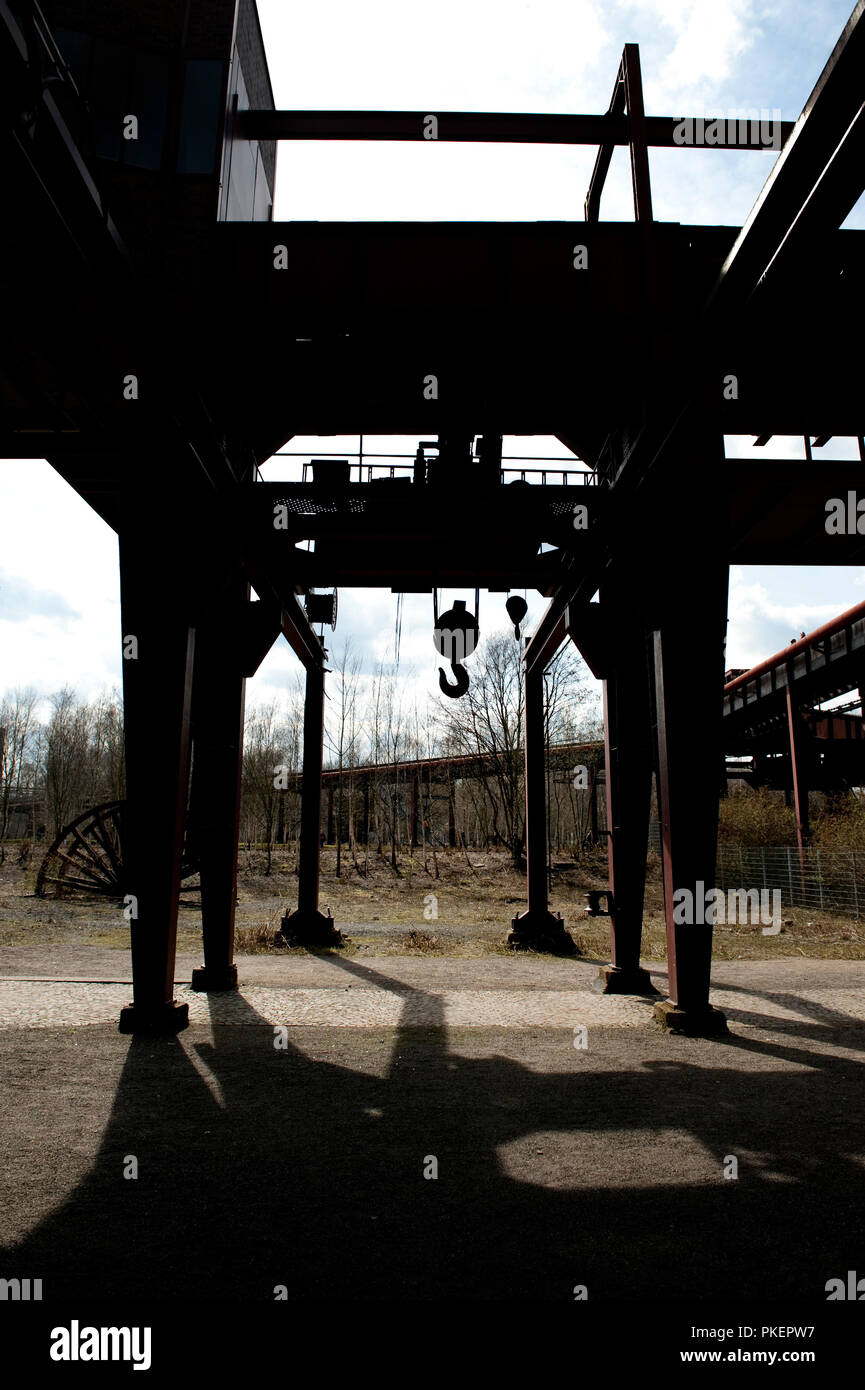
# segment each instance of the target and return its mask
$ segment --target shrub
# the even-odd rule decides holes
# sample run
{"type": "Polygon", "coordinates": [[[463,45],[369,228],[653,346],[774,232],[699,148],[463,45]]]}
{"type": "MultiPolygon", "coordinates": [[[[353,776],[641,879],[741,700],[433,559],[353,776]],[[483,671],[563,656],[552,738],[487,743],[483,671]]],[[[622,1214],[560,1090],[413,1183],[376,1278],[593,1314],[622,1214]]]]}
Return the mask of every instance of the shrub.
{"type": "Polygon", "coordinates": [[[720,801],[719,824],[719,842],[738,844],[744,846],[779,846],[796,843],[796,825],[794,808],[784,805],[783,793],[764,788],[735,791],[720,801]]]}
{"type": "Polygon", "coordinates": [[[400,939],[402,946],[406,949],[427,952],[441,952],[443,948],[442,939],[424,930],[412,929],[402,934],[400,939]]]}
{"type": "Polygon", "coordinates": [[[844,792],[825,797],[823,807],[815,820],[812,830],[812,843],[824,849],[839,851],[865,851],[865,806],[851,793],[844,792]]]}

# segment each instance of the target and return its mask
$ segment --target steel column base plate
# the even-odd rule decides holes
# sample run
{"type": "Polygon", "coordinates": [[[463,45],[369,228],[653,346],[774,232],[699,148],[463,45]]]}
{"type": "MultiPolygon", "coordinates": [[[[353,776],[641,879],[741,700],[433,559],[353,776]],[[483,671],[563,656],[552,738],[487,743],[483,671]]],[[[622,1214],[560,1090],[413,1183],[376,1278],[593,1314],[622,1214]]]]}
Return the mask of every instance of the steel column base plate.
{"type": "Polygon", "coordinates": [[[597,980],[591,986],[596,992],[607,994],[659,995],[660,991],[653,985],[648,971],[640,967],[624,968],[610,964],[600,967],[597,980]]]}
{"type": "Polygon", "coordinates": [[[341,932],[335,927],[333,917],[316,910],[303,910],[299,909],[283,917],[278,935],[288,946],[342,947],[345,943],[341,932]]]}
{"type": "Polygon", "coordinates": [[[193,970],[191,982],[191,988],[198,992],[215,992],[236,990],[238,983],[237,967],[235,963],[224,967],[215,968],[204,965],[193,970]]]}
{"type": "Polygon", "coordinates": [[[507,939],[508,946],[515,950],[531,950],[560,955],[573,955],[577,953],[577,948],[573,939],[565,929],[562,916],[546,911],[529,910],[513,918],[511,929],[507,939]]]}
{"type": "Polygon", "coordinates": [[[153,1007],[146,1007],[134,1004],[124,1007],[121,1011],[119,1023],[119,1031],[124,1034],[147,1035],[174,1035],[189,1026],[189,1005],[172,1001],[153,1007]]]}
{"type": "Polygon", "coordinates": [[[722,1011],[710,1005],[695,1009],[684,1009],[670,999],[654,1004],[654,1019],[666,1031],[700,1037],[724,1036],[728,1031],[726,1019],[722,1011]]]}

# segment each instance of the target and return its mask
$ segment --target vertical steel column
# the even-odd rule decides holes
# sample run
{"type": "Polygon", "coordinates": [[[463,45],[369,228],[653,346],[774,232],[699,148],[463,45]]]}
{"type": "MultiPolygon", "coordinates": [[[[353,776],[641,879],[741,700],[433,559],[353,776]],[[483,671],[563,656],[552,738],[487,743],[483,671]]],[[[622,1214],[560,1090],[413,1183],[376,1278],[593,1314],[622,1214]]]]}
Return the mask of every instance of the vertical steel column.
{"type": "Polygon", "coordinates": [[[188,786],[194,630],[178,607],[183,600],[174,592],[177,576],[160,573],[151,534],[121,534],[120,553],[126,789],[123,860],[124,911],[130,923],[134,1002],[120,1012],[121,1033],[174,1033],[188,1025],[188,1005],[173,1000],[178,904],[188,786]]]}
{"type": "Polygon", "coordinates": [[[306,671],[303,738],[302,790],[299,866],[298,911],[317,913],[319,900],[320,862],[321,782],[323,761],[324,707],[325,676],[323,668],[309,666],[306,671]]]}
{"type": "Polygon", "coordinates": [[[447,771],[448,795],[448,841],[450,849],[456,847],[455,793],[454,783],[450,766],[448,764],[447,771]]]}
{"type": "Polygon", "coordinates": [[[723,743],[722,712],[728,566],[718,561],[711,539],[705,550],[691,543],[681,556],[688,580],[674,589],[675,569],[665,579],[659,628],[654,633],[654,674],[657,720],[659,785],[669,986],[669,999],[655,1005],[655,1016],[670,1029],[709,1035],[727,1030],[723,1014],[709,1004],[712,940],[712,926],[706,922],[706,893],[714,887],[718,814],[717,765],[723,743]]]}
{"type": "Polygon", "coordinates": [[[304,717],[298,900],[298,909],[284,918],[280,929],[282,937],[294,944],[319,945],[342,945],[341,933],[334,927],[332,917],[319,912],[321,792],[323,757],[325,678],[324,667],[312,662],[306,670],[304,717]]]}
{"type": "Polygon", "coordinates": [[[810,834],[808,791],[808,781],[806,773],[806,759],[804,745],[805,735],[798,712],[794,706],[791,687],[792,669],[788,669],[786,698],[793,790],[797,830],[797,843],[801,870],[805,868],[805,850],[810,834]]]}
{"type": "MultiPolygon", "coordinates": [[[[202,925],[204,964],[192,972],[192,988],[203,992],[237,988],[237,968],[233,961],[237,884],[237,858],[239,833],[245,700],[245,679],[240,672],[237,652],[229,649],[225,634],[215,622],[197,627],[192,713],[193,759],[190,811],[191,843],[200,865],[202,925]]],[[[248,601],[248,584],[243,582],[241,600],[248,601]]]]}
{"type": "Polygon", "coordinates": [[[598,786],[597,769],[593,767],[591,774],[589,816],[590,814],[590,836],[592,844],[596,844],[599,836],[598,813],[598,801],[597,792],[598,786]]]}
{"type": "Polygon", "coordinates": [[[639,45],[628,43],[624,46],[622,62],[625,90],[625,105],[630,123],[630,136],[629,147],[635,215],[637,222],[651,222],[653,218],[648,153],[639,50],[639,45]]]}
{"type": "Polygon", "coordinates": [[[544,666],[539,662],[524,670],[524,733],[526,818],[527,886],[527,911],[513,918],[507,944],[516,949],[539,949],[572,955],[576,949],[573,940],[565,930],[561,916],[550,912],[548,906],[544,694],[544,666]]]}
{"type": "Polygon", "coordinates": [[[410,844],[413,849],[418,843],[418,773],[412,775],[411,786],[410,834],[410,844]]]}
{"type": "Polygon", "coordinates": [[[544,697],[543,670],[536,669],[525,674],[525,784],[526,818],[527,896],[529,914],[545,915],[548,910],[547,846],[546,837],[546,780],[544,726],[544,697]]]}
{"type": "Polygon", "coordinates": [[[645,633],[642,623],[633,616],[633,603],[626,605],[624,593],[614,594],[606,601],[602,590],[601,605],[608,614],[607,629],[616,634],[612,669],[604,682],[605,759],[612,952],[611,964],[600,969],[604,992],[657,994],[648,972],[640,966],[640,957],[653,766],[652,716],[645,633]]]}

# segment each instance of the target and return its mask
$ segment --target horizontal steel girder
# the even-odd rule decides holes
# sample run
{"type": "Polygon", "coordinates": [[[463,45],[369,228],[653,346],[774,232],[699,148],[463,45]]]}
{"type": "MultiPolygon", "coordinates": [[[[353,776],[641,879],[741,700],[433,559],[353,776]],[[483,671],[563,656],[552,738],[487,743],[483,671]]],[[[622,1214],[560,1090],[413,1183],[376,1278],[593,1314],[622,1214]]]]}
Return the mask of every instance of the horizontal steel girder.
{"type": "MultiPolygon", "coordinates": [[[[624,114],[567,114],[375,111],[248,110],[237,114],[235,131],[248,140],[302,140],[421,141],[587,145],[627,145],[631,137],[631,120],[624,114]],[[429,124],[434,113],[436,125],[429,124]]],[[[722,123],[704,146],[689,143],[683,117],[645,117],[646,142],[650,147],[731,148],[750,150],[780,147],[795,127],[792,121],[772,123],[772,131],[761,134],[758,121],[722,123]]]]}

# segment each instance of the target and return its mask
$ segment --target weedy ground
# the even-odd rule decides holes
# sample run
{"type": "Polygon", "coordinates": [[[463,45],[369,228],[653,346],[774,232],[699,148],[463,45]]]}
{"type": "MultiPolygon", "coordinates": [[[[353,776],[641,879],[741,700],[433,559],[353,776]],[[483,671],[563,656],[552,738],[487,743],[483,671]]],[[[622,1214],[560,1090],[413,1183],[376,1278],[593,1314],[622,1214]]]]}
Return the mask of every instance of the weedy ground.
{"type": "MultiPolygon", "coordinates": [[[[472,957],[494,954],[511,955],[505,942],[512,918],[525,909],[525,877],[514,869],[510,856],[502,850],[438,850],[435,863],[429,851],[401,852],[395,869],[386,855],[343,852],[340,876],[336,872],[336,849],[324,847],[321,869],[321,907],[330,912],[347,939],[343,951],[350,955],[442,955],[472,957]]],[[[15,845],[7,845],[0,871],[0,945],[88,945],[127,949],[130,933],[119,902],[96,899],[40,899],[33,894],[39,855],[19,865],[15,845]]],[[[719,925],[714,931],[714,955],[720,960],[767,959],[783,956],[840,959],[865,959],[865,921],[809,909],[784,908],[782,933],[764,937],[761,925],[719,925]]],[[[281,847],[275,851],[269,875],[263,848],[242,848],[239,856],[237,953],[287,952],[273,943],[283,914],[297,905],[296,851],[281,847]]],[[[592,958],[609,958],[609,925],[607,917],[587,917],[584,910],[587,889],[607,886],[606,852],[596,851],[577,859],[562,853],[553,856],[550,906],[561,914],[582,955],[592,958]]],[[[665,935],[659,858],[649,857],[642,954],[647,962],[665,960],[665,935]]],[[[184,890],[178,926],[178,951],[196,951],[200,945],[200,914],[196,892],[184,890]]]]}

